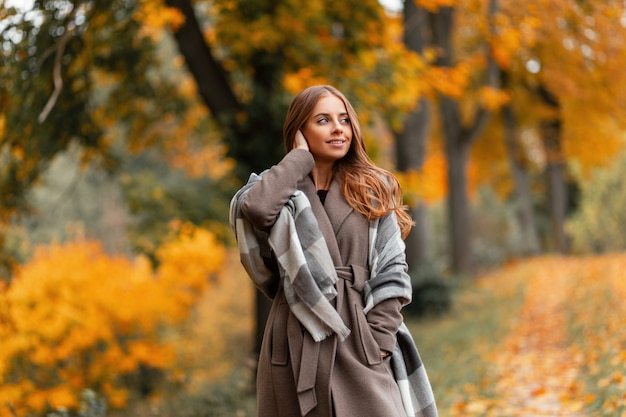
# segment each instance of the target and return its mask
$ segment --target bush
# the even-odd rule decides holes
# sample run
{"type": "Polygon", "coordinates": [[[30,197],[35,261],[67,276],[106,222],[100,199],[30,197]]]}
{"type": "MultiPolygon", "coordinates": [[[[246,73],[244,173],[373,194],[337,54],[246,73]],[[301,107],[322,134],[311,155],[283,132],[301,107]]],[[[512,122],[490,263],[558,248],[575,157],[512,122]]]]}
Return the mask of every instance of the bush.
{"type": "MultiPolygon", "coordinates": [[[[489,270],[500,266],[509,260],[526,254],[523,238],[517,218],[514,202],[504,200],[488,187],[480,187],[472,197],[471,202],[471,228],[472,238],[471,243],[472,259],[477,272],[489,270]]],[[[447,202],[441,201],[427,206],[426,231],[428,240],[430,260],[439,265],[451,265],[450,230],[447,202]]]]}
{"type": "Polygon", "coordinates": [[[572,248],[579,252],[594,252],[598,253],[612,251],[620,251],[626,249],[626,209],[626,181],[626,154],[608,168],[596,170],[589,180],[582,184],[581,200],[578,211],[567,224],[568,230],[572,239],[572,248]]]}
{"type": "Polygon", "coordinates": [[[512,202],[502,200],[492,189],[485,187],[480,187],[472,201],[471,225],[472,229],[472,254],[475,264],[479,270],[487,270],[501,265],[508,260],[517,256],[521,255],[525,252],[519,223],[515,213],[515,208],[512,202]]]}
{"type": "Polygon", "coordinates": [[[174,364],[176,345],[164,332],[185,319],[210,282],[210,278],[222,265],[226,252],[210,232],[183,225],[178,236],[158,250],[160,266],[155,272],[146,258],[140,257],[132,260],[119,256],[106,255],[98,242],[82,241],[37,248],[31,261],[18,269],[10,285],[0,293],[0,405],[10,404],[16,415],[40,414],[59,407],[77,409],[81,392],[88,387],[104,395],[111,407],[123,407],[134,387],[128,381],[142,381],[140,375],[147,370],[154,375],[167,370],[174,364]]]}
{"type": "Polygon", "coordinates": [[[427,262],[410,269],[409,273],[412,279],[413,293],[413,298],[411,303],[403,309],[407,315],[414,317],[437,315],[441,315],[446,313],[450,310],[451,304],[451,287],[449,283],[437,269],[432,265],[427,262]]]}
{"type": "Polygon", "coordinates": [[[68,409],[62,407],[57,409],[56,411],[47,415],[47,417],[69,417],[75,415],[79,417],[105,417],[107,408],[106,405],[106,401],[98,397],[94,391],[88,389],[83,391],[82,395],[82,399],[80,404],[80,408],[76,414],[71,413],[68,409]]]}

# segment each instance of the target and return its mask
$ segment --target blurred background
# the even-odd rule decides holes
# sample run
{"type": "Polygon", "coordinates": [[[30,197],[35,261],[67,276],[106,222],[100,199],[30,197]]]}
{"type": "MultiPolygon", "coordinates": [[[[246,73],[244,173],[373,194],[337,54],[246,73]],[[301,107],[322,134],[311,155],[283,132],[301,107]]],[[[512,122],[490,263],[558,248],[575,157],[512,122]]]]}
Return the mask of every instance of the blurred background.
{"type": "Polygon", "coordinates": [[[313,84],[331,84],[344,92],[357,110],[371,158],[397,175],[416,226],[406,241],[415,300],[404,311],[425,362],[442,416],[626,416],[626,310],[622,301],[626,295],[626,153],[626,3],[615,0],[345,0],[341,2],[286,0],[0,0],[0,416],[254,416],[254,363],[269,303],[254,288],[240,265],[228,219],[229,200],[249,175],[277,163],[284,154],[281,125],[294,94],[313,84]]]}

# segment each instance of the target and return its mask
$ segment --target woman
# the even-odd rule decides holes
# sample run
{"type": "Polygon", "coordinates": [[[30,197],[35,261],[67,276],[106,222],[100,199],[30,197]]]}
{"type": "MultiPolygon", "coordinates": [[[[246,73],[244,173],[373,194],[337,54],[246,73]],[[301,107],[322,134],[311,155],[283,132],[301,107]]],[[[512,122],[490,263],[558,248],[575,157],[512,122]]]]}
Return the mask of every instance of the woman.
{"type": "Polygon", "coordinates": [[[436,416],[437,412],[427,378],[414,346],[403,350],[399,339],[413,343],[403,323],[401,308],[410,302],[411,291],[402,238],[408,234],[412,221],[401,205],[401,189],[392,174],[375,166],[367,156],[356,113],[343,94],[331,86],[314,86],[304,90],[295,97],[288,111],[283,131],[287,154],[278,164],[258,175],[252,174],[249,182],[236,194],[231,203],[231,224],[236,233],[242,262],[257,286],[273,300],[260,353],[257,377],[258,413],[259,417],[381,417],[436,416]],[[407,389],[407,380],[418,381],[417,385],[407,389]]]}

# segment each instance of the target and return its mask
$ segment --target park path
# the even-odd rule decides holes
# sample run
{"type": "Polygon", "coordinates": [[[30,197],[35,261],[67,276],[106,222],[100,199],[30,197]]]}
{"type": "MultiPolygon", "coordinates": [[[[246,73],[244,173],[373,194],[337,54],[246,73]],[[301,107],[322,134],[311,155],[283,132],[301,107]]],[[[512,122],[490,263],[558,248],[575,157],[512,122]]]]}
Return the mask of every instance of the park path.
{"type": "Polygon", "coordinates": [[[525,416],[578,417],[584,404],[582,400],[575,399],[582,389],[577,378],[577,372],[583,360],[581,354],[575,347],[568,344],[568,310],[567,306],[572,290],[571,270],[556,262],[553,268],[547,269],[548,274],[527,276],[525,297],[519,317],[514,322],[508,335],[490,356],[496,381],[495,388],[498,401],[490,407],[486,415],[493,416],[525,416]]]}

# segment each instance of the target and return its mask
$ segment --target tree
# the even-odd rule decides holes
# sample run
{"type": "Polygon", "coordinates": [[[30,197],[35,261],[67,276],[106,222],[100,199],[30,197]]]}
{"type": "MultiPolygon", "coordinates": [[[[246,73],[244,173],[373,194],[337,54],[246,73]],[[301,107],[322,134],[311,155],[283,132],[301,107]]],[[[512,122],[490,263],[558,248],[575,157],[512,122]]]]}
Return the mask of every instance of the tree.
{"type": "MultiPolygon", "coordinates": [[[[423,94],[415,104],[413,109],[408,112],[400,129],[395,129],[394,134],[396,149],[396,167],[401,173],[413,170],[418,172],[422,171],[426,155],[426,143],[430,132],[431,114],[431,103],[423,94]]],[[[403,41],[408,49],[422,55],[428,42],[427,12],[424,8],[418,7],[414,1],[405,1],[403,9],[403,41]]],[[[418,201],[410,206],[411,215],[415,221],[415,225],[406,240],[406,247],[407,259],[410,267],[426,260],[429,256],[428,241],[426,230],[426,208],[423,201],[418,201]]]]}
{"type": "MultiPolygon", "coordinates": [[[[177,24],[177,15],[148,2],[58,2],[36,1],[32,10],[25,13],[2,5],[2,30],[0,106],[0,216],[1,240],[6,238],[5,229],[12,223],[32,219],[30,190],[41,183],[42,175],[56,156],[67,152],[71,145],[77,150],[82,170],[78,175],[85,176],[87,165],[99,166],[112,184],[120,179],[114,174],[123,171],[129,153],[137,154],[148,148],[158,148],[163,155],[163,163],[184,168],[192,175],[224,176],[219,171],[222,162],[214,162],[202,172],[182,154],[193,154],[196,161],[206,160],[209,148],[217,159],[222,156],[212,134],[207,134],[206,111],[202,114],[194,100],[196,92],[180,73],[167,54],[167,43],[157,35],[164,24],[177,24]]],[[[15,265],[16,260],[0,240],[0,274],[7,278],[15,265]]]]}
{"type": "MultiPolygon", "coordinates": [[[[94,76],[101,71],[119,80],[103,93],[108,101],[118,108],[116,117],[123,119],[131,115],[137,121],[159,115],[154,111],[147,112],[138,105],[132,109],[132,104],[155,96],[156,90],[168,95],[171,90],[165,85],[153,90],[154,84],[145,80],[145,73],[152,60],[146,48],[146,43],[134,38],[139,27],[130,17],[129,3],[120,1],[84,3],[74,4],[70,2],[35,2],[30,13],[19,13],[1,1],[0,8],[2,14],[0,64],[0,225],[4,230],[9,222],[29,210],[25,192],[38,182],[42,173],[56,154],[67,149],[71,142],[76,142],[85,150],[84,157],[97,151],[105,156],[105,165],[111,166],[112,160],[106,152],[101,152],[104,147],[103,133],[107,122],[106,113],[100,112],[99,100],[90,95],[94,85],[100,81],[94,76]],[[118,29],[103,31],[97,36],[87,29],[87,23],[118,29]],[[125,101],[130,96],[138,97],[135,102],[125,101]],[[144,83],[136,83],[136,79],[144,79],[144,83]],[[116,16],[109,10],[116,10],[116,16]]],[[[14,262],[2,249],[5,234],[3,231],[0,246],[4,266],[10,270],[14,262]]]]}
{"type": "MultiPolygon", "coordinates": [[[[349,2],[326,7],[307,8],[305,13],[294,13],[303,9],[297,0],[283,3],[215,2],[214,31],[215,46],[206,41],[190,0],[168,0],[168,5],[181,11],[186,21],[175,33],[179,48],[196,80],[202,97],[226,134],[229,155],[237,161],[237,174],[243,182],[251,172],[259,172],[277,162],[284,152],[279,145],[282,134],[282,123],[290,97],[283,85],[290,73],[302,73],[303,68],[315,68],[311,73],[317,81],[329,80],[344,88],[351,97],[359,97],[362,102],[373,102],[365,92],[373,91],[375,99],[384,96],[389,90],[388,84],[372,55],[384,58],[385,22],[381,6],[375,1],[360,2],[352,9],[349,2]],[[371,89],[369,76],[359,78],[358,87],[352,85],[353,74],[367,71],[381,83],[380,91],[371,89]],[[245,89],[249,100],[241,100],[235,92],[237,87],[245,89]],[[242,87],[233,81],[237,75],[248,78],[242,87]],[[242,32],[253,31],[255,35],[244,40],[240,36],[242,32]],[[237,69],[226,76],[225,63],[237,69]],[[220,61],[216,56],[220,52],[224,55],[220,61]],[[371,36],[377,32],[384,36],[371,36]]],[[[270,303],[257,291],[257,351],[260,346],[270,303]]],[[[381,59],[380,66],[389,66],[389,62],[381,59]]]]}
{"type": "Polygon", "coordinates": [[[179,111],[190,103],[174,83],[149,75],[157,63],[154,46],[163,27],[171,28],[185,62],[214,124],[227,147],[227,155],[236,161],[235,172],[241,183],[252,172],[259,172],[279,160],[283,152],[281,144],[282,122],[291,96],[305,84],[331,81],[346,92],[361,111],[366,127],[374,121],[373,114],[400,113],[402,108],[415,103],[419,83],[406,77],[408,68],[419,59],[402,48],[385,48],[395,42],[388,20],[377,1],[318,4],[315,8],[296,0],[280,3],[256,1],[191,2],[187,0],[125,2],[40,0],[34,3],[34,11],[22,18],[10,8],[3,9],[5,14],[15,16],[2,32],[6,47],[2,51],[2,86],[0,108],[6,127],[2,136],[2,156],[7,159],[0,176],[1,195],[8,198],[0,204],[5,221],[26,208],[23,192],[35,183],[51,157],[65,149],[73,139],[85,148],[87,156],[99,155],[111,158],[112,143],[107,135],[114,133],[124,138],[121,145],[141,150],[156,145],[168,147],[160,129],[169,131],[168,121],[181,119],[179,111]],[[109,81],[106,89],[97,89],[95,81],[109,81]],[[30,135],[30,142],[19,132],[23,129],[30,135]],[[28,84],[27,88],[20,84],[23,78],[28,84]]]}
{"type": "MultiPolygon", "coordinates": [[[[448,210],[452,264],[453,271],[468,274],[472,268],[470,244],[471,236],[466,170],[471,146],[480,136],[489,120],[491,109],[479,102],[469,123],[463,121],[469,118],[463,116],[460,99],[466,82],[461,74],[459,87],[446,92],[440,90],[439,107],[446,152],[448,175],[448,210]]],[[[459,72],[467,70],[468,61],[459,63],[455,60],[455,49],[453,41],[454,18],[457,11],[454,7],[442,6],[430,15],[430,26],[432,33],[432,45],[436,48],[438,55],[435,64],[445,74],[450,77],[459,76],[459,72]]],[[[483,81],[479,83],[486,88],[488,92],[499,87],[499,70],[487,47],[484,52],[483,81]]],[[[491,0],[487,12],[487,21],[490,22],[496,10],[496,1],[491,0]]]]}
{"type": "Polygon", "coordinates": [[[507,71],[513,100],[525,113],[524,125],[535,129],[542,139],[545,157],[545,173],[549,198],[549,211],[552,222],[553,248],[567,252],[568,244],[564,226],[569,202],[566,181],[572,182],[576,171],[583,176],[593,167],[608,164],[623,146],[621,135],[624,129],[623,72],[618,70],[624,63],[623,45],[615,40],[626,30],[620,20],[625,6],[618,2],[580,2],[565,0],[537,0],[523,5],[516,2],[503,2],[501,20],[507,30],[505,42],[518,45],[508,53],[497,54],[499,65],[507,71]],[[535,98],[527,101],[528,93],[535,98]]]}
{"type": "Polygon", "coordinates": [[[522,150],[519,141],[519,126],[515,111],[511,103],[502,107],[502,115],[505,127],[505,131],[504,135],[511,172],[514,184],[516,207],[522,236],[523,246],[523,250],[525,254],[537,254],[540,250],[539,240],[532,199],[529,175],[525,166],[526,165],[522,150]]]}
{"type": "MultiPolygon", "coordinates": [[[[513,125],[510,110],[514,106],[522,116],[517,118],[520,128],[533,133],[539,140],[542,156],[533,162],[540,163],[550,181],[548,185],[554,247],[565,251],[567,242],[563,230],[568,203],[565,180],[571,181],[575,172],[586,173],[590,167],[607,163],[622,148],[623,114],[623,75],[617,71],[624,56],[621,45],[615,41],[615,34],[625,31],[619,17],[623,15],[623,5],[616,2],[578,2],[566,0],[539,0],[529,3],[502,1],[499,12],[493,2],[454,2],[425,0],[419,2],[436,16],[433,20],[435,33],[443,34],[433,38],[441,53],[436,62],[457,88],[446,85],[439,76],[432,85],[443,95],[439,105],[446,141],[450,185],[449,206],[454,259],[469,245],[462,242],[468,231],[468,221],[462,214],[466,198],[454,188],[463,183],[452,178],[462,178],[465,164],[489,164],[467,157],[472,140],[450,140],[459,137],[472,138],[473,127],[481,127],[481,117],[507,104],[509,136],[513,125]],[[506,91],[480,87],[498,87],[503,70],[506,74],[506,91]],[[451,56],[453,41],[460,57],[445,62],[442,57],[451,56]],[[457,22],[452,26],[452,13],[457,13],[457,22]],[[459,69],[465,70],[469,75],[459,77],[459,69]],[[598,152],[588,152],[590,142],[598,152]],[[455,6],[450,11],[441,6],[455,6]]],[[[527,223],[532,216],[530,196],[518,165],[513,175],[527,223]]],[[[493,138],[486,138],[481,146],[489,146],[493,138]]],[[[533,148],[525,152],[536,152],[538,147],[533,148]]],[[[457,260],[453,264],[466,264],[457,260]]]]}
{"type": "Polygon", "coordinates": [[[552,95],[547,89],[540,85],[538,89],[538,93],[543,100],[544,104],[552,108],[557,115],[555,118],[545,119],[540,121],[539,129],[544,143],[546,154],[546,177],[548,192],[548,205],[554,239],[554,243],[555,249],[562,253],[567,253],[569,246],[565,232],[566,207],[568,198],[565,178],[566,174],[566,166],[562,146],[562,122],[559,116],[560,108],[560,104],[557,98],[552,95]]]}

